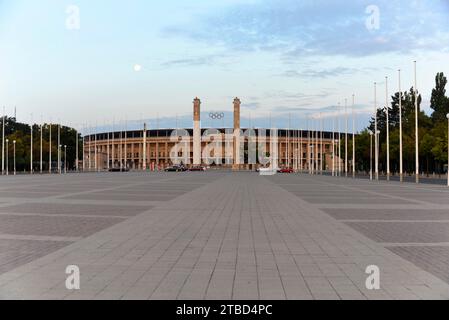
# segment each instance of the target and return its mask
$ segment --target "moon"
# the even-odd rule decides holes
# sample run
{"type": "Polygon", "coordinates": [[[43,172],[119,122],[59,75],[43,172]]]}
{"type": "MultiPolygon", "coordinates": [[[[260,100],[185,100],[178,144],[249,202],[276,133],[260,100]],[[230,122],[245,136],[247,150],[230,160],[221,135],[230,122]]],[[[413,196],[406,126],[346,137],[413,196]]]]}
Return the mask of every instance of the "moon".
{"type": "Polygon", "coordinates": [[[135,64],[134,67],[134,71],[136,72],[140,72],[142,70],[142,66],[139,64],[135,64]]]}

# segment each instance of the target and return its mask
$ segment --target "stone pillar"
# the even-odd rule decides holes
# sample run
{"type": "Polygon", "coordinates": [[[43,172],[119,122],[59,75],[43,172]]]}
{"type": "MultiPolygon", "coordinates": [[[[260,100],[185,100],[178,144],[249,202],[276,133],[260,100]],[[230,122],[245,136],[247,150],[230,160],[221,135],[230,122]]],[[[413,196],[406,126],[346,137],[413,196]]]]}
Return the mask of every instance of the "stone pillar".
{"type": "Polygon", "coordinates": [[[193,128],[193,165],[201,165],[201,136],[200,109],[201,103],[200,99],[196,98],[195,98],[193,102],[194,104],[194,114],[193,119],[194,123],[193,128]]]}
{"type": "Polygon", "coordinates": [[[240,124],[240,115],[241,103],[240,99],[236,98],[235,98],[233,102],[234,108],[234,164],[233,168],[236,170],[240,169],[241,162],[240,159],[240,144],[241,140],[240,131],[241,127],[240,124]]]}

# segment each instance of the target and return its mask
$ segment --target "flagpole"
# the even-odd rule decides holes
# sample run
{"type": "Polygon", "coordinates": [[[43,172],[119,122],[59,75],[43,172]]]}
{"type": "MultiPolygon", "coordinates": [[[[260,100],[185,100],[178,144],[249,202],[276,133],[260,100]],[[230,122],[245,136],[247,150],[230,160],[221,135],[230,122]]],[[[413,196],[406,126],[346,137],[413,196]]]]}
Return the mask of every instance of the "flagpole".
{"type": "Polygon", "coordinates": [[[78,129],[75,129],[76,141],[76,157],[75,166],[76,172],[79,172],[79,136],[78,129]]]}
{"type": "Polygon", "coordinates": [[[33,116],[31,113],[31,122],[30,127],[31,127],[30,144],[30,174],[33,174],[33,116]]]}
{"type": "Polygon", "coordinates": [[[83,148],[82,153],[83,161],[82,166],[83,164],[83,173],[85,172],[86,168],[86,160],[85,153],[86,147],[85,149],[86,141],[86,125],[84,122],[83,127],[83,142],[82,140],[83,148]]]}
{"type": "Polygon", "coordinates": [[[375,136],[375,172],[376,180],[379,180],[379,169],[378,162],[379,158],[378,149],[378,139],[377,120],[377,84],[375,81],[374,86],[374,106],[375,124],[375,128],[374,132],[375,136]]]}
{"type": "Polygon", "coordinates": [[[355,145],[356,147],[355,138],[355,130],[356,132],[355,125],[355,96],[353,93],[352,98],[352,112],[353,128],[352,139],[353,147],[352,154],[353,152],[352,159],[352,170],[353,178],[355,178],[356,170],[356,166],[355,145]]]}
{"type": "Polygon", "coordinates": [[[44,173],[43,172],[43,125],[41,122],[40,131],[40,174],[44,173]]]}
{"type": "Polygon", "coordinates": [[[389,125],[389,107],[388,88],[388,78],[386,75],[385,79],[386,99],[386,124],[387,144],[387,181],[391,180],[390,179],[390,144],[389,125]]]}
{"type": "Polygon", "coordinates": [[[49,174],[53,173],[52,172],[52,122],[50,118],[49,131],[49,174]]]}
{"type": "Polygon", "coordinates": [[[308,133],[307,134],[307,139],[308,143],[307,150],[307,155],[306,160],[308,164],[308,170],[310,175],[311,173],[311,158],[310,134],[309,117],[310,116],[307,116],[306,125],[308,133]]]}
{"type": "Polygon", "coordinates": [[[324,154],[323,138],[324,120],[323,116],[322,118],[322,113],[320,113],[321,125],[320,130],[321,128],[320,137],[320,144],[321,146],[320,151],[321,149],[320,158],[320,174],[323,175],[324,163],[324,157],[323,152],[324,154]]]}
{"type": "Polygon", "coordinates": [[[338,163],[337,176],[341,176],[341,140],[340,123],[340,119],[341,105],[339,101],[338,105],[337,116],[337,128],[338,140],[337,142],[338,148],[337,152],[338,156],[338,163]]]}
{"type": "Polygon", "coordinates": [[[332,175],[334,178],[335,174],[335,138],[335,127],[336,129],[335,120],[335,114],[332,118],[332,175]]]}
{"type": "Polygon", "coordinates": [[[419,113],[418,106],[418,97],[417,82],[416,61],[414,61],[414,69],[415,87],[415,91],[414,89],[415,95],[415,167],[416,183],[419,183],[419,169],[420,171],[419,164],[419,141],[418,120],[418,111],[419,113]]]}
{"type": "Polygon", "coordinates": [[[96,120],[95,124],[94,135],[95,135],[94,146],[94,155],[95,159],[94,160],[95,172],[98,172],[98,162],[97,151],[98,153],[97,146],[97,140],[98,124],[96,120]]]}
{"type": "Polygon", "coordinates": [[[399,123],[399,130],[400,150],[400,181],[403,182],[403,145],[402,118],[402,102],[401,75],[401,71],[399,68],[398,72],[399,76],[399,123]]]}
{"type": "Polygon", "coordinates": [[[124,153],[125,165],[125,171],[128,167],[128,163],[127,150],[127,119],[125,116],[125,125],[124,142],[124,153]]]}
{"type": "Polygon", "coordinates": [[[3,107],[3,116],[2,137],[2,175],[6,174],[5,173],[5,116],[5,107],[3,107]]]}
{"type": "Polygon", "coordinates": [[[345,175],[347,178],[348,174],[348,123],[347,104],[347,99],[345,99],[345,175]]]}

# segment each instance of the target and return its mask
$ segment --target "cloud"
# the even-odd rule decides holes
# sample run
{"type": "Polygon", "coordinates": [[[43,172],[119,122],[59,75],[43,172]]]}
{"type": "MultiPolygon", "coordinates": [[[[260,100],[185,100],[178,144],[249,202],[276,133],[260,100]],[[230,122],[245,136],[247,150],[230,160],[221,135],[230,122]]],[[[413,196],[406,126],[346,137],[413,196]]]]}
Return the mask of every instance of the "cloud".
{"type": "Polygon", "coordinates": [[[249,103],[242,103],[242,108],[253,110],[259,109],[261,106],[259,102],[251,102],[249,103]]]}
{"type": "Polygon", "coordinates": [[[300,92],[294,93],[284,91],[280,90],[282,91],[269,92],[265,94],[265,98],[272,98],[288,100],[296,100],[294,101],[303,100],[320,99],[328,97],[332,95],[333,93],[333,89],[328,88],[327,90],[323,89],[320,92],[316,93],[304,93],[300,92]]]}
{"type": "Polygon", "coordinates": [[[322,70],[310,69],[306,69],[301,71],[293,70],[288,70],[281,74],[283,76],[288,77],[311,78],[318,78],[322,79],[331,77],[352,74],[360,71],[354,68],[337,67],[335,68],[326,69],[322,70]]]}
{"type": "Polygon", "coordinates": [[[181,67],[198,66],[211,65],[215,65],[218,63],[223,63],[222,59],[226,56],[221,54],[216,54],[214,55],[208,55],[204,56],[192,57],[180,59],[169,60],[162,63],[161,65],[164,67],[181,67]]]}
{"type": "Polygon", "coordinates": [[[250,1],[242,4],[233,4],[216,12],[198,15],[193,25],[172,27],[164,30],[165,35],[186,37],[213,45],[225,46],[231,50],[280,52],[285,58],[297,59],[319,55],[331,56],[336,55],[360,57],[386,53],[409,53],[415,50],[424,50],[447,51],[449,47],[449,19],[447,19],[448,9],[443,1],[435,0],[410,2],[405,0],[393,1],[379,0],[375,3],[379,9],[380,24],[378,29],[370,29],[366,27],[366,22],[369,17],[365,10],[373,2],[369,0],[351,2],[344,0],[306,0],[302,1],[290,0],[250,1]]]}

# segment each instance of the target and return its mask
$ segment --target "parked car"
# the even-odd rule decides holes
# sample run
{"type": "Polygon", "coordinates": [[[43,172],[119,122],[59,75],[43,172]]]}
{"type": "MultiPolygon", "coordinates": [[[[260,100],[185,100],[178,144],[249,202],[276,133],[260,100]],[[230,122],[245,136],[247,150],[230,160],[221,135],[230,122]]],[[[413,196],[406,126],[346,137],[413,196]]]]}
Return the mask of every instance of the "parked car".
{"type": "Polygon", "coordinates": [[[294,170],[291,168],[282,168],[278,170],[278,173],[294,173],[294,170]]]}
{"type": "Polygon", "coordinates": [[[110,167],[109,172],[128,172],[131,170],[128,168],[111,168],[110,167]]]}
{"type": "Polygon", "coordinates": [[[187,168],[183,166],[172,166],[167,168],[163,171],[168,172],[183,172],[187,171],[187,168]]]}
{"type": "Polygon", "coordinates": [[[206,168],[202,166],[195,166],[193,167],[192,167],[188,170],[192,172],[206,171],[206,168]]]}

